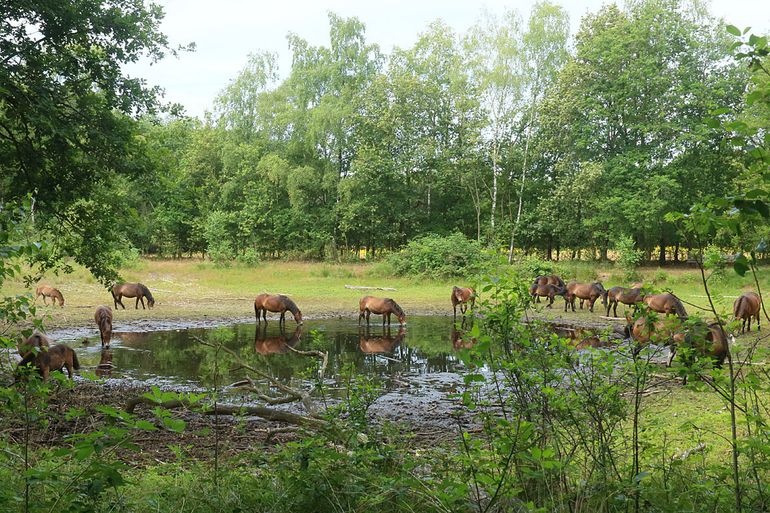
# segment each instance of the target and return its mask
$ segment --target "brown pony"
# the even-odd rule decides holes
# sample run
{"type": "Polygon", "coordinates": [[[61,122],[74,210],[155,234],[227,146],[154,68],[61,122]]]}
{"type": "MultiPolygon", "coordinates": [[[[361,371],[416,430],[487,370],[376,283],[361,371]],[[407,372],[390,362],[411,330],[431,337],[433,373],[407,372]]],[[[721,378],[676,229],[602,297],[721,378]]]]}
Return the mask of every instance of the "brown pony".
{"type": "Polygon", "coordinates": [[[613,312],[615,317],[617,317],[617,309],[618,303],[622,303],[626,305],[632,305],[637,309],[637,304],[643,301],[644,293],[641,288],[626,288],[617,286],[610,289],[604,293],[604,303],[607,307],[607,316],[609,316],[611,307],[614,308],[613,312]]]}
{"type": "Polygon", "coordinates": [[[266,324],[267,322],[266,315],[268,311],[280,314],[279,324],[285,324],[285,314],[287,310],[291,312],[297,324],[303,324],[302,313],[294,302],[288,297],[284,295],[272,295],[263,293],[257,296],[254,301],[254,309],[256,318],[258,325],[260,322],[260,313],[266,324]]]}
{"type": "Polygon", "coordinates": [[[387,323],[390,324],[391,314],[395,313],[401,325],[406,324],[406,315],[399,305],[393,299],[387,298],[381,298],[370,296],[363,296],[359,303],[359,326],[365,315],[367,325],[369,325],[369,319],[371,313],[383,315],[383,325],[385,325],[387,318],[387,323]]]}
{"type": "Polygon", "coordinates": [[[100,332],[102,347],[109,349],[112,335],[112,322],[113,318],[112,311],[108,306],[100,306],[96,308],[94,318],[100,332]]]}
{"type": "Polygon", "coordinates": [[[301,340],[303,329],[302,325],[298,324],[292,335],[287,337],[282,329],[280,335],[267,337],[267,322],[262,327],[258,326],[255,333],[255,341],[254,346],[256,352],[263,355],[274,354],[280,354],[288,352],[290,347],[295,347],[301,340]]]}
{"type": "Polygon", "coordinates": [[[761,301],[759,296],[753,292],[746,292],[734,301],[734,315],[736,319],[743,319],[741,333],[746,332],[746,325],[748,320],[748,331],[751,332],[751,321],[752,317],[756,317],[757,329],[759,332],[760,328],[760,313],[761,301]]]}
{"type": "Polygon", "coordinates": [[[395,348],[399,346],[405,337],[405,329],[401,325],[396,336],[391,336],[390,327],[388,326],[386,331],[384,331],[382,336],[378,337],[371,337],[367,328],[364,333],[359,332],[359,346],[362,352],[371,354],[382,353],[392,353],[395,348]]]}
{"type": "Polygon", "coordinates": [[[559,287],[564,287],[565,283],[562,278],[556,275],[542,275],[536,277],[533,284],[538,285],[549,285],[547,284],[555,285],[559,287]]]}
{"type": "Polygon", "coordinates": [[[64,307],[64,299],[62,293],[57,289],[49,286],[41,285],[36,288],[36,294],[35,301],[38,297],[43,296],[43,300],[45,305],[47,306],[47,302],[46,298],[51,296],[52,300],[52,304],[55,306],[57,300],[59,301],[60,307],[64,307]]]}
{"type": "Polygon", "coordinates": [[[70,379],[72,379],[73,373],[73,369],[78,370],[80,366],[76,353],[72,349],[65,345],[59,344],[50,346],[50,339],[39,333],[35,333],[20,345],[18,349],[22,359],[17,366],[17,369],[31,364],[37,368],[44,380],[48,379],[50,371],[60,370],[66,368],[70,379]]]}
{"type": "Polygon", "coordinates": [[[144,298],[147,297],[147,304],[150,309],[155,305],[155,301],[151,293],[147,287],[140,283],[124,283],[114,285],[111,290],[114,301],[114,306],[116,310],[119,304],[125,309],[121,299],[123,296],[128,297],[135,297],[136,299],[135,309],[138,309],[138,305],[140,300],[144,310],[145,308],[144,298]]]}
{"type": "Polygon", "coordinates": [[[553,303],[556,295],[564,296],[567,292],[566,288],[551,284],[540,285],[533,283],[530,287],[529,292],[533,300],[539,302],[539,297],[548,297],[550,301],[546,308],[552,308],[553,303]]]}
{"type": "Polygon", "coordinates": [[[682,303],[675,295],[668,293],[662,293],[664,294],[649,295],[643,296],[643,302],[648,305],[649,309],[658,313],[671,314],[676,314],[680,320],[685,320],[688,316],[682,303]]]}
{"type": "MultiPolygon", "coordinates": [[[[722,366],[728,350],[727,338],[724,332],[717,323],[708,324],[699,322],[686,329],[680,320],[673,321],[663,319],[652,322],[645,317],[640,317],[631,325],[631,319],[627,316],[629,323],[627,327],[628,334],[642,346],[653,340],[659,340],[665,345],[670,347],[670,354],[666,366],[670,366],[678,346],[689,346],[705,356],[709,356],[715,359],[717,368],[722,366]]],[[[692,362],[685,362],[689,365],[692,362]]]]}
{"type": "Polygon", "coordinates": [[[565,302],[565,313],[569,305],[575,313],[575,298],[580,298],[582,307],[582,300],[588,300],[590,312],[593,312],[594,303],[598,298],[602,297],[602,304],[605,304],[605,291],[601,283],[597,282],[593,283],[586,283],[570,282],[567,286],[564,296],[565,302]]]}
{"type": "Polygon", "coordinates": [[[465,315],[468,307],[468,302],[470,302],[471,309],[473,309],[475,302],[475,292],[473,288],[465,288],[453,286],[451,300],[454,312],[454,317],[456,318],[458,304],[462,315],[465,315]]]}

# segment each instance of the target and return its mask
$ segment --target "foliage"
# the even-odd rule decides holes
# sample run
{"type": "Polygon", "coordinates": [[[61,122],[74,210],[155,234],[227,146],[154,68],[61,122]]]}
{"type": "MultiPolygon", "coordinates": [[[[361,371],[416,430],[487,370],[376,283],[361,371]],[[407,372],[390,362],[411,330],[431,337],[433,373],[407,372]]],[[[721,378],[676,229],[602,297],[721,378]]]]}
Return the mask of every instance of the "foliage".
{"type": "Polygon", "coordinates": [[[467,277],[475,275],[489,268],[495,261],[494,255],[487,254],[477,242],[468,239],[461,234],[455,234],[447,236],[429,235],[411,241],[402,251],[387,256],[396,273],[401,275],[429,277],[434,279],[452,277],[467,277]]]}

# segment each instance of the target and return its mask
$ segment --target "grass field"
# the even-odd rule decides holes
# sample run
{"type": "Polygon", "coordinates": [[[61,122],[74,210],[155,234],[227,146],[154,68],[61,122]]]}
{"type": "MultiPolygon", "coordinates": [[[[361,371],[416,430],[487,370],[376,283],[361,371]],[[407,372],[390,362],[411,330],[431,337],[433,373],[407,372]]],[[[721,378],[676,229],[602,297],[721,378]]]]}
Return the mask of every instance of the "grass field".
{"type": "MultiPolygon", "coordinates": [[[[367,294],[394,297],[408,313],[447,315],[451,313],[449,295],[453,284],[460,284],[462,280],[435,281],[391,276],[379,264],[332,264],[312,262],[267,262],[256,267],[237,265],[223,267],[198,260],[165,260],[143,259],[120,272],[127,281],[139,281],[148,286],[156,298],[156,307],[152,310],[134,310],[133,299],[123,299],[127,309],[115,315],[120,320],[183,319],[244,319],[253,316],[253,298],[261,292],[286,293],[297,302],[305,317],[357,315],[359,297],[367,294]],[[395,288],[395,291],[346,289],[345,285],[395,288]]],[[[41,298],[39,312],[48,315],[47,325],[53,327],[91,324],[93,309],[100,304],[112,305],[112,296],[85,269],[77,267],[71,275],[45,276],[41,282],[59,288],[65,297],[65,308],[43,307],[41,298]]],[[[695,305],[706,307],[708,303],[697,269],[685,267],[642,268],[638,277],[649,287],[659,290],[670,289],[690,305],[686,305],[690,314],[699,313],[695,305]]],[[[617,285],[629,285],[622,272],[607,265],[594,262],[569,262],[556,264],[555,269],[566,280],[601,281],[606,288],[617,285]]],[[[730,269],[724,269],[708,278],[713,298],[720,312],[731,314],[733,300],[744,291],[754,289],[752,276],[740,277],[730,269]]],[[[563,301],[557,297],[552,310],[536,304],[535,310],[545,316],[572,319],[597,319],[604,311],[598,301],[593,314],[583,311],[565,314],[563,301]]],[[[4,295],[32,292],[19,281],[9,281],[0,292],[4,295]]],[[[763,290],[770,290],[770,279],[767,268],[761,268],[760,283],[763,290]]]]}

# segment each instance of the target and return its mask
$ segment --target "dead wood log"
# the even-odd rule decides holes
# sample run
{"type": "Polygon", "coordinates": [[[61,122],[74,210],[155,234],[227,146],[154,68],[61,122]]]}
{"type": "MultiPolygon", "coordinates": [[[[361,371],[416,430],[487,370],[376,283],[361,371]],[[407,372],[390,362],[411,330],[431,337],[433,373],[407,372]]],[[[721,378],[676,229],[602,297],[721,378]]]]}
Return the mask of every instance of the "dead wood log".
{"type": "Polygon", "coordinates": [[[201,405],[182,400],[172,400],[159,403],[151,399],[139,396],[127,401],[125,411],[131,414],[140,403],[167,409],[173,409],[184,407],[197,409],[202,413],[209,415],[219,414],[224,415],[253,415],[268,420],[287,423],[309,427],[323,427],[327,425],[327,421],[319,418],[304,416],[293,413],[260,406],[215,405],[201,405]]]}

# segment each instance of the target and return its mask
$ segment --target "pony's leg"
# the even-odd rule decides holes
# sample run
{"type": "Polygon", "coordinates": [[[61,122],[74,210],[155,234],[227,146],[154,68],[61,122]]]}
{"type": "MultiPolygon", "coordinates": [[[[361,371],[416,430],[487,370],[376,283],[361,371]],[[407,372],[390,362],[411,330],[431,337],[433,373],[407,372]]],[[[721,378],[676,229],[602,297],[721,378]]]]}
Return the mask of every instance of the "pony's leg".
{"type": "Polygon", "coordinates": [[[47,305],[47,297],[44,293],[43,296],[44,305],[48,306],[47,305]]]}
{"type": "Polygon", "coordinates": [[[370,323],[370,316],[371,312],[369,309],[365,309],[366,316],[366,320],[367,328],[369,327],[370,323]]]}
{"type": "Polygon", "coordinates": [[[675,344],[670,347],[670,355],[666,365],[666,367],[671,367],[672,362],[676,353],[676,346],[675,344]]]}
{"type": "Polygon", "coordinates": [[[135,304],[135,309],[139,310],[138,309],[139,299],[137,296],[135,304]]]}
{"type": "Polygon", "coordinates": [[[756,315],[757,332],[758,331],[760,331],[760,316],[759,311],[756,315]]]}
{"type": "Polygon", "coordinates": [[[457,308],[457,305],[455,304],[453,304],[453,316],[456,321],[457,308]]]}
{"type": "Polygon", "coordinates": [[[589,307],[589,309],[592,314],[594,310],[594,305],[596,300],[595,298],[593,299],[589,299],[588,301],[590,309],[589,307]]]}
{"type": "Polygon", "coordinates": [[[140,297],[140,300],[143,307],[143,310],[147,309],[145,307],[145,303],[143,297],[144,296],[140,297]]]}

